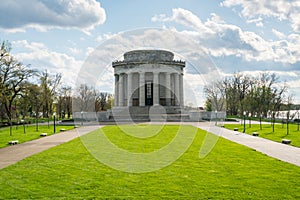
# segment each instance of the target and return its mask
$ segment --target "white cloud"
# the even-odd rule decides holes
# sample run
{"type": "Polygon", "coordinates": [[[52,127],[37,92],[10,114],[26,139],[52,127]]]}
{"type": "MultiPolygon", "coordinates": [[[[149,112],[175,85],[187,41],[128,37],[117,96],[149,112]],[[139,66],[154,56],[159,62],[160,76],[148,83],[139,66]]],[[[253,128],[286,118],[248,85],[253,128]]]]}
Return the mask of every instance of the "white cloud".
{"type": "Polygon", "coordinates": [[[0,11],[0,27],[5,30],[16,30],[14,31],[22,30],[29,27],[34,28],[40,31],[45,31],[50,28],[77,28],[85,32],[92,29],[97,25],[105,23],[106,17],[105,10],[101,7],[100,3],[95,0],[54,0],[50,1],[34,0],[10,0],[1,2],[0,11]]]}
{"type": "Polygon", "coordinates": [[[285,34],[282,33],[275,29],[272,29],[272,31],[274,34],[275,35],[280,39],[281,39],[285,38],[285,34]]]}
{"type": "Polygon", "coordinates": [[[25,40],[20,40],[22,41],[17,41],[11,42],[15,49],[23,48],[21,49],[24,51],[14,54],[16,58],[20,61],[25,64],[30,64],[32,68],[36,69],[40,71],[43,71],[47,69],[50,73],[61,73],[63,76],[63,82],[70,86],[74,86],[75,82],[75,78],[76,78],[80,68],[81,68],[82,62],[75,59],[75,58],[63,53],[51,51],[42,43],[31,42],[31,43],[25,40]]]}
{"type": "Polygon", "coordinates": [[[114,34],[110,32],[108,33],[102,34],[95,38],[97,39],[94,39],[98,42],[102,42],[111,38],[117,35],[117,34],[118,33],[114,34]]]}
{"type": "Polygon", "coordinates": [[[242,7],[241,14],[242,16],[251,20],[257,17],[274,17],[281,21],[282,20],[289,20],[294,31],[300,31],[300,1],[298,0],[293,0],[289,1],[285,0],[272,0],[274,1],[266,0],[246,0],[248,1],[242,0],[223,0],[225,1],[221,2],[221,6],[230,7],[240,6],[242,7]]]}
{"type": "Polygon", "coordinates": [[[263,27],[264,25],[262,21],[263,19],[260,17],[256,19],[249,19],[245,22],[248,23],[256,23],[254,24],[258,27],[263,27]]]}
{"type": "Polygon", "coordinates": [[[164,14],[160,14],[158,15],[154,15],[151,19],[151,21],[156,22],[161,22],[168,21],[171,19],[167,18],[168,17],[164,14]]]}
{"type": "MultiPolygon", "coordinates": [[[[174,22],[193,30],[188,30],[180,31],[184,34],[188,35],[196,40],[202,46],[207,54],[218,57],[223,56],[232,56],[241,57],[247,61],[267,61],[294,64],[300,61],[300,51],[299,53],[300,44],[299,35],[293,33],[287,40],[269,41],[264,39],[256,33],[249,31],[244,31],[238,26],[226,23],[218,16],[214,13],[210,18],[203,22],[195,15],[189,11],[181,8],[173,9],[173,13],[170,17],[163,15],[165,17],[160,20],[174,22]]],[[[251,22],[258,23],[261,21],[259,18],[251,22]]],[[[279,36],[281,34],[277,31],[272,31],[279,36]]]]}
{"type": "Polygon", "coordinates": [[[68,48],[70,52],[74,55],[77,55],[81,54],[81,50],[77,48],[68,48]]]}

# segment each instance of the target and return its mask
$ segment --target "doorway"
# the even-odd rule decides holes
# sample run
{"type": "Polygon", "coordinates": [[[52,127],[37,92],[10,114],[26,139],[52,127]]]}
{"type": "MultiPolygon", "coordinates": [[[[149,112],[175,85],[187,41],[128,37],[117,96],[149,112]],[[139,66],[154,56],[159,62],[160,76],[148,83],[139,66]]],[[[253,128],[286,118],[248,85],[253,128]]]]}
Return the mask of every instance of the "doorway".
{"type": "Polygon", "coordinates": [[[152,106],[153,104],[153,85],[152,81],[147,81],[145,87],[145,95],[146,103],[145,101],[146,106],[152,106]]]}

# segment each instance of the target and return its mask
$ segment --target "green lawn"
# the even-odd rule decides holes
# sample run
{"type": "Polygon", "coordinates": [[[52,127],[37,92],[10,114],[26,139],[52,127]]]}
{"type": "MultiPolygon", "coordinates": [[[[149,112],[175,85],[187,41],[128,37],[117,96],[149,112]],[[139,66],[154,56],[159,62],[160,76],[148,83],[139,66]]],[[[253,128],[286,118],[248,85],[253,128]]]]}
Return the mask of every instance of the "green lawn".
{"type": "MultiPolygon", "coordinates": [[[[249,124],[246,124],[246,133],[251,134],[254,132],[258,132],[259,133],[259,137],[261,137],[275,141],[280,142],[283,138],[288,139],[292,141],[291,145],[295,146],[300,147],[300,132],[297,128],[297,124],[289,124],[289,133],[287,136],[287,128],[285,123],[283,128],[282,124],[275,124],[274,133],[271,124],[262,124],[262,130],[260,130],[260,125],[258,124],[252,124],[250,129],[249,124]]],[[[225,124],[225,128],[232,130],[235,128],[239,128],[239,132],[243,132],[243,127],[245,126],[238,124],[225,124]]]]}
{"type": "MultiPolygon", "coordinates": [[[[202,159],[199,158],[199,150],[206,134],[204,131],[185,125],[184,130],[190,132],[197,131],[197,135],[189,149],[176,161],[171,165],[153,172],[139,174],[122,172],[109,167],[96,160],[86,149],[79,138],[75,140],[48,150],[21,161],[0,171],[0,199],[100,199],[108,198],[116,199],[234,199],[300,199],[300,167],[279,161],[248,148],[220,138],[212,152],[202,159]]],[[[148,152],[162,147],[171,141],[179,127],[175,126],[165,126],[159,134],[146,139],[139,139],[126,135],[117,126],[106,126],[104,131],[111,141],[125,149],[137,152],[148,152]]],[[[148,126],[143,129],[145,134],[157,130],[155,126],[148,126]]],[[[89,139],[100,134],[99,130],[84,136],[89,139]]]]}
{"type": "MultiPolygon", "coordinates": [[[[10,136],[9,127],[3,128],[0,129],[0,148],[2,148],[8,146],[8,141],[15,140],[19,140],[19,143],[21,143],[39,138],[41,133],[47,133],[48,136],[53,134],[54,130],[54,129],[53,125],[50,125],[48,129],[48,125],[39,125],[38,127],[38,131],[36,131],[36,126],[34,125],[29,126],[25,125],[25,134],[24,131],[24,127],[21,125],[17,127],[13,127],[12,132],[12,136],[10,136]]],[[[56,127],[56,133],[60,132],[60,129],[64,129],[69,130],[74,128],[74,126],[58,125],[56,127]]]]}

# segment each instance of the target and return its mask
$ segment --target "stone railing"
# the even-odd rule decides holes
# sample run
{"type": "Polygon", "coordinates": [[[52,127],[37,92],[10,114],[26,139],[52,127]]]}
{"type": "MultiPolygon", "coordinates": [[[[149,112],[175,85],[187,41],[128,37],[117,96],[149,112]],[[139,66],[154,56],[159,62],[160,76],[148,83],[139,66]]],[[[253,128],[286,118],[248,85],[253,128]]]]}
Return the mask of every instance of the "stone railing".
{"type": "Polygon", "coordinates": [[[166,61],[123,61],[125,60],[120,61],[116,60],[117,61],[112,62],[112,65],[113,67],[123,65],[131,64],[135,65],[142,64],[153,64],[151,63],[160,64],[166,64],[170,65],[170,64],[174,65],[178,65],[185,66],[185,61],[180,60],[166,61]]]}

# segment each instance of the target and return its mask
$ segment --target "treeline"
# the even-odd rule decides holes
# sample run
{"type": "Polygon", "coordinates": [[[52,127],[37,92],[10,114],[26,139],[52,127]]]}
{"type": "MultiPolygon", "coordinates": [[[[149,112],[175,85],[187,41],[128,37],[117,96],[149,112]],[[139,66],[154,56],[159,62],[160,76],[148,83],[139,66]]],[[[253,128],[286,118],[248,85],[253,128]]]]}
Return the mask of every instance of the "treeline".
{"type": "Polygon", "coordinates": [[[77,88],[77,92],[75,96],[74,94],[73,101],[73,111],[76,112],[93,112],[106,111],[107,109],[111,109],[114,100],[112,95],[106,92],[101,92],[93,87],[86,84],[80,84],[77,88]]]}
{"type": "Polygon", "coordinates": [[[278,116],[278,111],[291,109],[293,105],[293,96],[288,94],[288,88],[286,84],[278,82],[279,77],[272,73],[262,73],[256,77],[240,73],[235,73],[232,77],[228,77],[222,80],[216,81],[204,87],[204,92],[206,96],[206,109],[212,111],[216,110],[221,111],[226,111],[228,115],[242,116],[244,115],[263,118],[270,117],[274,118],[278,116]]]}
{"type": "Polygon", "coordinates": [[[25,65],[18,61],[11,53],[11,48],[9,42],[2,42],[0,50],[0,119],[3,125],[4,122],[12,125],[13,121],[30,118],[51,118],[55,113],[59,119],[67,118],[71,118],[72,114],[72,110],[73,100],[84,102],[87,97],[94,103],[94,111],[99,111],[109,109],[112,102],[112,96],[107,93],[98,91],[94,88],[83,85],[74,89],[66,84],[62,83],[62,75],[58,73],[56,74],[51,74],[46,71],[40,71],[32,69],[29,65],[25,65]]]}

